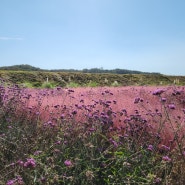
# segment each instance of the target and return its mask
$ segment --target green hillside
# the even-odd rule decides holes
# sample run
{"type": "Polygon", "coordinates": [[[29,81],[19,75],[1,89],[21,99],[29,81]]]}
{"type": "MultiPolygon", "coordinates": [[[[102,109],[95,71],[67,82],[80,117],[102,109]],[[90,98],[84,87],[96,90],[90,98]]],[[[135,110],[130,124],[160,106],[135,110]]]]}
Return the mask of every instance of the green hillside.
{"type": "Polygon", "coordinates": [[[43,87],[44,84],[49,87],[53,87],[57,86],[66,87],[89,86],[93,87],[96,86],[121,86],[142,85],[175,85],[173,84],[180,85],[185,85],[185,76],[168,76],[160,74],[122,74],[100,73],[93,73],[71,72],[59,72],[37,71],[24,71],[4,70],[0,70],[0,78],[4,80],[5,82],[10,83],[14,83],[19,84],[30,87],[43,87]]]}

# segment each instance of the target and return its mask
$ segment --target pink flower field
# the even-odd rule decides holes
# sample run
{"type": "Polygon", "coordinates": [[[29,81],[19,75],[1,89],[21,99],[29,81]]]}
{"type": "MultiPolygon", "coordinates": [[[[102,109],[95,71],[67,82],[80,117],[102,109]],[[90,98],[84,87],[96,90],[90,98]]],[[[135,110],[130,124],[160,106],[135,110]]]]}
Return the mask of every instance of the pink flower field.
{"type": "Polygon", "coordinates": [[[185,87],[149,87],[145,86],[143,87],[132,86],[130,87],[108,87],[86,88],[69,88],[62,89],[62,88],[38,90],[34,89],[26,89],[24,93],[29,94],[29,102],[27,102],[27,108],[31,111],[37,111],[36,113],[40,115],[40,119],[45,122],[49,121],[55,123],[57,119],[73,118],[77,122],[85,123],[90,117],[95,121],[101,117],[101,116],[112,120],[112,127],[125,127],[127,122],[131,116],[136,115],[142,117],[149,125],[152,128],[158,129],[161,123],[166,125],[165,135],[168,133],[169,129],[177,123],[183,127],[185,123],[185,87]]]}
{"type": "Polygon", "coordinates": [[[131,181],[136,184],[144,183],[153,184],[167,184],[175,181],[174,179],[175,175],[179,174],[179,184],[185,181],[182,169],[185,165],[185,87],[181,86],[139,86],[117,87],[75,88],[36,89],[20,88],[17,86],[6,87],[2,86],[0,88],[1,96],[0,101],[1,105],[0,114],[1,121],[0,146],[2,150],[2,155],[1,166],[2,172],[6,177],[4,181],[0,177],[0,181],[15,184],[19,182],[26,184],[36,178],[35,174],[35,169],[40,176],[36,180],[38,184],[78,184],[85,177],[84,184],[106,184],[127,182],[126,184],[131,181]],[[48,167],[51,171],[50,176],[47,171],[48,167]],[[58,178],[53,181],[54,176],[58,178]],[[143,175],[142,179],[138,178],[143,175]],[[13,176],[16,172],[17,176],[13,176]]]}

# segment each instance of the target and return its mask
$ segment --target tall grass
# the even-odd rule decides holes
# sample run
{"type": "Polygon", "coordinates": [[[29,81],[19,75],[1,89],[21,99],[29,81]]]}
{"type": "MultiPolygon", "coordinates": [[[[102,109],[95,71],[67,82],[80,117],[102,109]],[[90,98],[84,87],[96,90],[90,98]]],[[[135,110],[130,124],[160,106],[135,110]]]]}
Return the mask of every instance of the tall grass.
{"type": "MultiPolygon", "coordinates": [[[[64,89],[60,88],[52,89],[46,89],[33,91],[25,88],[21,88],[16,85],[5,87],[1,81],[0,92],[0,184],[14,185],[23,184],[30,185],[34,184],[38,185],[43,184],[50,185],[65,184],[69,185],[86,184],[92,185],[121,184],[185,184],[185,174],[184,169],[185,165],[184,130],[185,96],[183,88],[179,89],[175,87],[164,88],[149,92],[144,87],[138,90],[132,87],[130,88],[130,92],[136,91],[138,96],[133,99],[132,111],[127,111],[127,105],[120,107],[115,94],[114,89],[108,89],[100,88],[95,90],[91,89],[79,90],[80,94],[75,94],[78,89],[64,89]],[[57,100],[55,103],[52,98],[57,100]]],[[[117,89],[123,98],[124,98],[121,89],[117,89]]]]}

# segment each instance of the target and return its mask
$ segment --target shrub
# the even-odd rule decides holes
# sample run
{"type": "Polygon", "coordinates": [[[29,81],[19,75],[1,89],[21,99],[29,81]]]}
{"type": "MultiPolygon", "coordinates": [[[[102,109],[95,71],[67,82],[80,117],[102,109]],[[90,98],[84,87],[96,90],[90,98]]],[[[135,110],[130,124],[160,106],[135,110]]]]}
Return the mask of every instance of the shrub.
{"type": "Polygon", "coordinates": [[[80,85],[74,82],[69,82],[66,86],[70,88],[76,87],[80,87],[78,86],[80,85]]]}
{"type": "Polygon", "coordinates": [[[52,83],[48,82],[44,82],[41,87],[44,88],[53,88],[54,86],[52,83]]]}

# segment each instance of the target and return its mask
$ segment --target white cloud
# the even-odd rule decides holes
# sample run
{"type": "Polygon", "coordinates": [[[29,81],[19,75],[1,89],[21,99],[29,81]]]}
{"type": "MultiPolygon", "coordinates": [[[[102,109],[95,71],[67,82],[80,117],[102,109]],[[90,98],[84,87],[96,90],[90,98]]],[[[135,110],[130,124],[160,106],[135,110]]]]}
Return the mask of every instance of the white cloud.
{"type": "Polygon", "coordinates": [[[23,40],[23,38],[21,37],[0,37],[0,40],[6,40],[4,41],[9,40],[23,40]]]}

